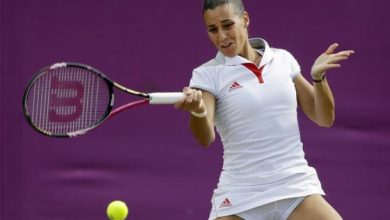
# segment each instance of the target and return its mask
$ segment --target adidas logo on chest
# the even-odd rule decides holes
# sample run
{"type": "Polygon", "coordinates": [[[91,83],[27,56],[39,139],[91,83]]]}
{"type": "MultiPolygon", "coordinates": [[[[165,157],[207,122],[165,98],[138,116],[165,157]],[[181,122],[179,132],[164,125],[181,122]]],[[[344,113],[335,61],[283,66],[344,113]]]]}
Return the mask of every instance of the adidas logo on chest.
{"type": "Polygon", "coordinates": [[[229,91],[236,90],[242,88],[243,86],[236,81],[235,80],[229,88],[229,91]]]}

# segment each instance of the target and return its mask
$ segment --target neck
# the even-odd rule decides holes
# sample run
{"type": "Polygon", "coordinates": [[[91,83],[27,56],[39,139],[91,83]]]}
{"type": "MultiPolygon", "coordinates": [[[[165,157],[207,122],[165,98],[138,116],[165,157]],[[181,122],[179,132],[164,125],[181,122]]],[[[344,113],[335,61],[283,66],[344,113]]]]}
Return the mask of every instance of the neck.
{"type": "Polygon", "coordinates": [[[249,58],[248,60],[249,60],[256,64],[257,65],[261,64],[260,63],[261,56],[260,55],[256,50],[252,49],[252,54],[249,58]]]}
{"type": "Polygon", "coordinates": [[[257,65],[261,64],[260,63],[261,57],[259,53],[249,45],[249,42],[245,48],[244,48],[242,53],[240,55],[250,61],[257,65]]]}

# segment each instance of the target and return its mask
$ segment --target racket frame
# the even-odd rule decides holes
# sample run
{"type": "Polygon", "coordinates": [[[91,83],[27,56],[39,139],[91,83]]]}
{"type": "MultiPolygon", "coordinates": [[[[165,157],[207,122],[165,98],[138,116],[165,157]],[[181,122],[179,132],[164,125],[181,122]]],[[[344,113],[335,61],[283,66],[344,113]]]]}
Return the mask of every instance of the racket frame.
{"type": "Polygon", "coordinates": [[[39,70],[29,82],[26,87],[23,97],[23,108],[24,116],[32,128],[45,135],[55,137],[73,137],[84,134],[88,131],[95,128],[105,121],[106,119],[111,117],[124,110],[135,106],[149,103],[149,94],[130,89],[123,86],[111,80],[104,74],[100,71],[90,66],[84,64],[73,62],[60,62],[43,68],[39,70]],[[98,75],[106,84],[108,88],[109,94],[109,98],[107,108],[101,119],[95,122],[94,124],[87,128],[73,132],[63,133],[55,133],[47,131],[37,126],[33,123],[31,115],[28,111],[28,97],[32,88],[34,84],[42,75],[47,74],[51,70],[58,68],[62,68],[65,67],[70,67],[81,68],[98,75]],[[124,92],[143,98],[142,100],[131,102],[118,108],[113,111],[112,110],[114,103],[114,91],[113,86],[124,92]]]}

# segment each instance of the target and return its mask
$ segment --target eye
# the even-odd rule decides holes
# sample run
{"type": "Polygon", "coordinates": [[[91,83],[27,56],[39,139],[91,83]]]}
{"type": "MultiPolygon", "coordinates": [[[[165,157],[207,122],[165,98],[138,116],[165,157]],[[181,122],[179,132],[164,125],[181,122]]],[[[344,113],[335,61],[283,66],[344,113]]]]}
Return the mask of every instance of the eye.
{"type": "Polygon", "coordinates": [[[233,23],[229,23],[231,22],[223,24],[223,28],[225,29],[229,29],[235,24],[233,23]]]}
{"type": "Polygon", "coordinates": [[[213,33],[215,33],[219,30],[215,27],[210,27],[209,29],[208,27],[208,32],[213,33]]]}

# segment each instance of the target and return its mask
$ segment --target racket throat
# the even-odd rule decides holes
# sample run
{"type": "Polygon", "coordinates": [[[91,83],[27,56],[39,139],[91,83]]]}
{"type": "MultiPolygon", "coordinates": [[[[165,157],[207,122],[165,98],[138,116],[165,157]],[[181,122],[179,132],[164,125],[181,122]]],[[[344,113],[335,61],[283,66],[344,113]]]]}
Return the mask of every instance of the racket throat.
{"type": "Polygon", "coordinates": [[[115,87],[121,90],[134,95],[145,98],[145,99],[149,99],[150,98],[149,94],[141,92],[135,90],[129,89],[115,82],[113,83],[115,87]]]}

